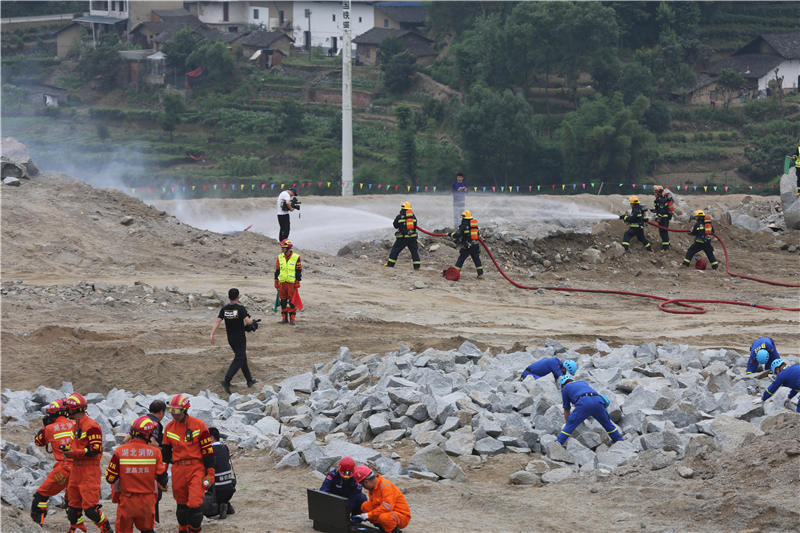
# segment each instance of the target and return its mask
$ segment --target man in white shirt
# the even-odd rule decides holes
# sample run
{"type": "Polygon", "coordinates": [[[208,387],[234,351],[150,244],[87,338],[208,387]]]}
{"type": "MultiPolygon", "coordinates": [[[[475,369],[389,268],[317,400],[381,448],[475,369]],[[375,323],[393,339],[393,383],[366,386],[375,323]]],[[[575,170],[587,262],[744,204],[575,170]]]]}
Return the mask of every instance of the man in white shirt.
{"type": "Polygon", "coordinates": [[[282,191],[277,198],[277,216],[280,228],[278,240],[280,242],[289,237],[290,229],[290,212],[295,210],[295,206],[292,205],[292,200],[297,194],[295,186],[291,186],[290,188],[282,191]]]}

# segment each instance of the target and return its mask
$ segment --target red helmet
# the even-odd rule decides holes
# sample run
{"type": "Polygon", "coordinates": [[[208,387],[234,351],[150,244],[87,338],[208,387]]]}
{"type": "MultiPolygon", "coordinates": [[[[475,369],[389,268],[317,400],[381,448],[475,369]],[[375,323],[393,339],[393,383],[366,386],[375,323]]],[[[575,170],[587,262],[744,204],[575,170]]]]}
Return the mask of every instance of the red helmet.
{"type": "Polygon", "coordinates": [[[285,239],[280,242],[280,246],[283,248],[291,248],[293,247],[293,243],[288,239],[289,238],[285,239]]]}
{"type": "Polygon", "coordinates": [[[148,441],[156,427],[156,423],[153,420],[146,416],[140,416],[131,424],[130,431],[131,436],[141,438],[148,441]]]}
{"type": "Polygon", "coordinates": [[[65,405],[67,409],[70,414],[82,412],[85,412],[88,405],[87,401],[81,394],[77,393],[73,393],[67,397],[64,401],[65,405]]]}
{"type": "Polygon", "coordinates": [[[48,415],[55,416],[66,415],[68,412],[64,399],[56,399],[46,406],[45,411],[48,415]]]}
{"type": "Polygon", "coordinates": [[[338,472],[343,478],[348,479],[352,476],[355,468],[355,464],[354,460],[350,457],[343,457],[340,461],[338,467],[338,472]]]}
{"type": "Polygon", "coordinates": [[[189,398],[183,394],[176,394],[171,398],[167,407],[171,413],[176,413],[174,412],[181,411],[186,412],[190,406],[189,398]]]}
{"type": "Polygon", "coordinates": [[[353,474],[354,479],[357,483],[361,483],[363,480],[373,476],[373,472],[368,466],[364,465],[359,465],[354,469],[353,474]]]}

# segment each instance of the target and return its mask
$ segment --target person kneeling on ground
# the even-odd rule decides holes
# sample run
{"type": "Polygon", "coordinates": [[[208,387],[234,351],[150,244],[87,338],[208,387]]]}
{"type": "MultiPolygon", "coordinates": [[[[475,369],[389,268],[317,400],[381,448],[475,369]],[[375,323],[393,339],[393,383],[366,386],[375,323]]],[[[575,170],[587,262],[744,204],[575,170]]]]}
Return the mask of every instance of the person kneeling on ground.
{"type": "Polygon", "coordinates": [[[405,498],[399,489],[392,483],[373,471],[365,465],[359,465],[354,471],[353,477],[357,483],[362,483],[369,493],[369,500],[361,505],[362,514],[358,516],[363,520],[367,520],[377,525],[386,533],[401,533],[401,529],[409,524],[411,516],[410,509],[405,498]]]}
{"type": "Polygon", "coordinates": [[[350,457],[343,457],[340,461],[337,468],[328,473],[320,489],[323,492],[329,493],[343,497],[348,498],[350,506],[350,511],[351,515],[356,515],[360,513],[362,503],[366,502],[367,498],[362,491],[362,486],[354,480],[353,475],[355,468],[355,461],[350,457]]]}
{"type": "Polygon", "coordinates": [[[557,357],[553,357],[537,361],[529,365],[521,375],[522,381],[528,376],[533,376],[534,379],[538,379],[548,374],[552,374],[557,384],[559,379],[562,375],[569,374],[574,375],[577,370],[577,363],[572,360],[566,360],[562,363],[557,357]]]}
{"type": "MultiPolygon", "coordinates": [[[[762,401],[767,401],[782,385],[791,389],[787,397],[791,399],[800,392],[800,364],[796,364],[789,366],[781,359],[777,359],[772,362],[771,369],[776,378],[769,386],[762,396],[762,401]]],[[[800,403],[798,401],[797,412],[800,413],[800,403]]]]}
{"type": "Polygon", "coordinates": [[[761,371],[762,365],[765,370],[769,370],[773,361],[781,358],[772,338],[768,337],[759,337],[752,342],[751,346],[750,355],[746,369],[746,374],[749,374],[761,371]]]}
{"type": "Polygon", "coordinates": [[[566,374],[559,379],[559,383],[562,389],[562,399],[566,423],[556,440],[563,446],[575,429],[587,418],[591,416],[601,424],[613,442],[622,441],[623,438],[619,429],[611,421],[606,409],[608,404],[606,398],[598,393],[583,381],[575,381],[573,376],[566,374]],[[571,412],[571,404],[575,404],[575,410],[571,412]]]}
{"type": "Polygon", "coordinates": [[[207,491],[203,501],[203,514],[207,517],[217,516],[221,519],[225,519],[227,515],[236,513],[230,501],[236,489],[236,479],[230,458],[229,448],[220,439],[220,432],[215,426],[208,429],[212,439],[212,447],[214,452],[215,474],[214,484],[207,491]]]}

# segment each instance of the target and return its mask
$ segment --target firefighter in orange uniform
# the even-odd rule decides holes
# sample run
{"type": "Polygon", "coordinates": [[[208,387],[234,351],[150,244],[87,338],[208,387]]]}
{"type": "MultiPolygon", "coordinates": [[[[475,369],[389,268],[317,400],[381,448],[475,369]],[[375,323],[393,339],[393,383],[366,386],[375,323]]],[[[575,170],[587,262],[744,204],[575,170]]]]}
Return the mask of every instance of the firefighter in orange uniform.
{"type": "Polygon", "coordinates": [[[276,259],[275,274],[275,287],[279,292],[279,296],[282,312],[282,324],[286,324],[295,325],[295,317],[297,309],[294,302],[295,289],[299,288],[302,276],[302,266],[299,255],[293,251],[293,243],[288,239],[284,239],[280,244],[282,252],[276,259]]]}
{"type": "Polygon", "coordinates": [[[172,463],[172,488],[173,496],[178,505],[176,513],[179,526],[178,533],[191,533],[200,532],[203,518],[202,505],[205,492],[214,483],[214,455],[211,436],[204,421],[186,414],[191,403],[185,394],[177,394],[171,398],[167,408],[174,419],[165,426],[164,440],[162,449],[165,463],[172,463]]]}
{"type": "MultiPolygon", "coordinates": [[[[45,408],[45,416],[43,420],[43,427],[37,434],[34,441],[37,446],[44,447],[49,446],[57,463],[34,494],[31,507],[31,517],[38,525],[43,525],[47,512],[47,503],[48,499],[66,489],[72,466],[73,461],[65,456],[63,449],[69,449],[72,442],[75,423],[67,418],[68,411],[63,399],[56,399],[45,408]]],[[[81,522],[77,527],[83,531],[87,531],[85,525],[81,522]]]]}
{"type": "Polygon", "coordinates": [[[409,524],[411,517],[409,505],[400,490],[392,483],[373,471],[367,465],[359,465],[354,471],[353,476],[354,480],[368,490],[369,496],[368,501],[361,504],[362,514],[358,516],[363,520],[367,520],[378,525],[385,533],[401,533],[401,529],[409,524]]]}
{"type": "Polygon", "coordinates": [[[157,426],[155,422],[147,416],[141,416],[134,421],[130,428],[131,440],[116,449],[108,466],[105,475],[106,480],[115,487],[115,492],[118,496],[118,502],[115,525],[117,533],[133,533],[133,526],[143,533],[153,533],[155,525],[155,507],[158,497],[158,486],[165,490],[168,478],[159,448],[148,443],[157,426]]]}
{"type": "Polygon", "coordinates": [[[87,401],[80,393],[74,393],[64,399],[70,418],[76,422],[71,447],[64,450],[65,456],[74,460],[67,487],[68,516],[70,521],[70,533],[81,528],[83,513],[96,524],[102,533],[113,533],[113,530],[99,503],[100,493],[100,485],[102,474],[100,463],[103,451],[103,438],[100,426],[86,414],[87,401]]]}

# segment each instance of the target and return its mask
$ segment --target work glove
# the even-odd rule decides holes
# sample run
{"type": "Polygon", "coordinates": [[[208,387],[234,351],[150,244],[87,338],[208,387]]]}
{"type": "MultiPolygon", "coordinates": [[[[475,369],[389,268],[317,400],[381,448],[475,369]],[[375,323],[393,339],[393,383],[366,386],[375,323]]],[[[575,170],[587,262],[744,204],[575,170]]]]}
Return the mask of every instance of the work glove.
{"type": "Polygon", "coordinates": [[[300,285],[300,281],[296,281],[295,284],[295,288],[299,288],[301,284],[300,285]]]}
{"type": "Polygon", "coordinates": [[[361,518],[362,521],[367,521],[369,520],[368,515],[368,513],[362,513],[361,515],[357,515],[361,518]]]}
{"type": "Polygon", "coordinates": [[[203,489],[207,489],[213,486],[215,477],[215,470],[212,468],[208,468],[206,471],[206,475],[203,479],[203,489]]]}
{"type": "Polygon", "coordinates": [[[276,278],[274,281],[274,287],[275,289],[279,289],[279,282],[276,278]]]}
{"type": "Polygon", "coordinates": [[[788,394],[788,398],[790,399],[792,398],[800,392],[800,390],[796,389],[792,389],[790,393],[788,394]]]}
{"type": "Polygon", "coordinates": [[[362,515],[353,515],[351,518],[351,522],[355,524],[361,523],[363,520],[361,516],[362,515]]]}
{"type": "Polygon", "coordinates": [[[624,214],[620,214],[622,215],[619,215],[619,219],[622,220],[624,220],[625,215],[624,214]]]}

